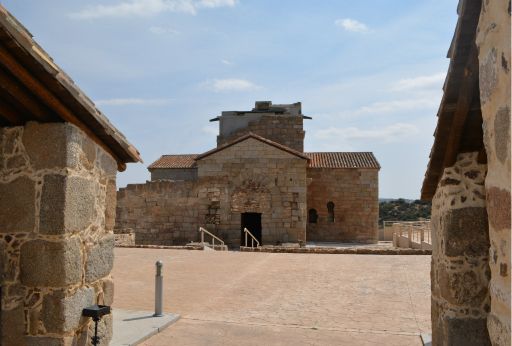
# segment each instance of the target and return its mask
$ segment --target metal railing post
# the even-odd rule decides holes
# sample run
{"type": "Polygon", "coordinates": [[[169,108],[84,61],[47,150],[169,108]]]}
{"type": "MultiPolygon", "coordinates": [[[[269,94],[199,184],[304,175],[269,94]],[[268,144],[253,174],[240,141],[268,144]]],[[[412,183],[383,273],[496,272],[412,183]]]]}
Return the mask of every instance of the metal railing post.
{"type": "Polygon", "coordinates": [[[162,272],[163,262],[159,260],[154,264],[156,265],[155,288],[155,312],[153,316],[158,317],[159,317],[163,316],[163,279],[162,272]]]}

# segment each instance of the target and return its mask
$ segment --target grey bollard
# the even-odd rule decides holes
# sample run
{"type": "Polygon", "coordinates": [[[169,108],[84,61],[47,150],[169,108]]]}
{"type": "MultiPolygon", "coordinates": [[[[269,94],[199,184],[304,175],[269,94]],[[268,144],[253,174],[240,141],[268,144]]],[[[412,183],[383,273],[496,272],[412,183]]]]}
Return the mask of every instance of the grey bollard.
{"type": "Polygon", "coordinates": [[[163,279],[162,272],[163,262],[159,260],[156,263],[155,289],[155,312],[153,316],[158,317],[164,316],[163,315],[163,279]]]}

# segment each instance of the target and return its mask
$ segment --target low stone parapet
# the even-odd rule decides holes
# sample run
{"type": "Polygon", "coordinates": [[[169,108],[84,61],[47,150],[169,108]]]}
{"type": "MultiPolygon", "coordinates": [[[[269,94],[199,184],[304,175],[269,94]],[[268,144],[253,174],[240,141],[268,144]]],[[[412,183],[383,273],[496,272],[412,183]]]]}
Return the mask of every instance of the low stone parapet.
{"type": "Polygon", "coordinates": [[[131,229],[125,229],[117,230],[118,229],[114,230],[114,235],[115,245],[116,247],[123,246],[131,246],[135,245],[135,232],[131,229]]]}
{"type": "Polygon", "coordinates": [[[240,252],[259,252],[282,253],[301,253],[324,254],[348,254],[393,255],[431,255],[433,251],[425,249],[399,248],[387,248],[383,249],[369,248],[328,248],[324,247],[302,248],[280,247],[272,246],[274,247],[240,247],[240,252]]]}

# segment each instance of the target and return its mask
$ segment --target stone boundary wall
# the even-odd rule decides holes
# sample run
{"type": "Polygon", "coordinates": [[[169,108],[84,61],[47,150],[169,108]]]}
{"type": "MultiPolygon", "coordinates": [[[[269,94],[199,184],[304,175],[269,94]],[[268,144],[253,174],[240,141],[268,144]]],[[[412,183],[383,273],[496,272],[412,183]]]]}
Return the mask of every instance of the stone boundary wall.
{"type": "Polygon", "coordinates": [[[305,132],[303,129],[303,120],[302,116],[290,115],[263,115],[259,120],[250,122],[246,128],[240,129],[235,131],[228,136],[219,135],[217,138],[217,146],[227,143],[250,132],[284,145],[297,151],[302,152],[304,151],[304,142],[305,132]]]}
{"type": "Polygon", "coordinates": [[[432,202],[432,216],[431,221],[433,250],[431,275],[432,297],[432,315],[433,345],[490,345],[486,323],[490,305],[488,288],[489,280],[489,242],[484,183],[488,166],[477,162],[478,152],[459,154],[455,165],[445,169],[432,202]]]}
{"type": "MultiPolygon", "coordinates": [[[[111,305],[113,300],[113,281],[110,274],[113,264],[114,237],[112,233],[115,215],[117,163],[114,159],[76,127],[67,123],[50,123],[42,124],[30,122],[23,127],[0,128],[0,276],[2,288],[2,345],[85,345],[90,339],[93,323],[80,315],[84,307],[94,304],[111,305]]],[[[103,336],[102,345],[108,344],[112,333],[112,316],[108,315],[103,318],[100,324],[100,332],[103,336]]]]}
{"type": "Polygon", "coordinates": [[[307,241],[325,241],[374,243],[378,242],[378,216],[379,212],[378,195],[378,169],[343,169],[321,168],[307,168],[308,183],[307,204],[308,211],[315,208],[318,216],[317,223],[312,223],[308,219],[307,228],[307,241]],[[334,202],[334,222],[329,222],[327,202],[334,202]]]}
{"type": "Polygon", "coordinates": [[[479,50],[479,74],[480,94],[484,134],[484,141],[488,164],[488,173],[485,183],[485,193],[487,201],[487,212],[489,216],[490,262],[491,279],[489,285],[491,305],[487,323],[490,337],[493,345],[511,345],[511,130],[511,78],[510,74],[511,64],[511,0],[482,1],[482,8],[478,26],[477,43],[479,50]]]}

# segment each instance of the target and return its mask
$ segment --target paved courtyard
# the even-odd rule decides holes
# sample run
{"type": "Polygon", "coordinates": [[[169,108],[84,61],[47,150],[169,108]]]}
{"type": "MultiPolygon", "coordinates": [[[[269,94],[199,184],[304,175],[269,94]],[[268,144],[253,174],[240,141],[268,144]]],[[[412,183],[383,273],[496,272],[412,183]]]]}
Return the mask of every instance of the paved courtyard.
{"type": "Polygon", "coordinates": [[[430,331],[430,256],[394,256],[252,253],[120,248],[116,248],[113,274],[116,282],[114,308],[149,310],[154,309],[154,262],[160,258],[164,263],[164,310],[182,315],[178,322],[145,342],[144,345],[405,345],[422,345],[418,334],[430,331]]]}

